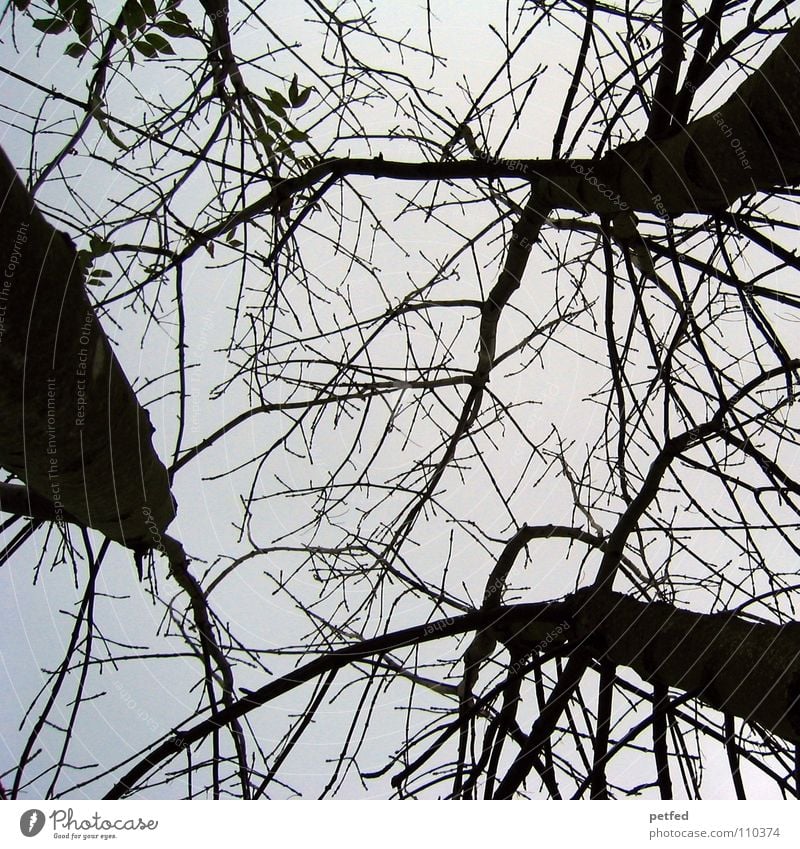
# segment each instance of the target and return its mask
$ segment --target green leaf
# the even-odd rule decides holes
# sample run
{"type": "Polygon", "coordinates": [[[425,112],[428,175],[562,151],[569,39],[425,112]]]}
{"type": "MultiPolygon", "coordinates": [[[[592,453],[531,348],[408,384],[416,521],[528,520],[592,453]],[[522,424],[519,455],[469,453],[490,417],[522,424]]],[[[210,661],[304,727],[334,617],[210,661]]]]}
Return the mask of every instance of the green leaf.
{"type": "Polygon", "coordinates": [[[67,19],[71,18],[77,4],[76,0],[58,0],[58,8],[60,13],[67,19]]]}
{"type": "Polygon", "coordinates": [[[123,45],[127,43],[127,37],[124,31],[117,27],[112,24],[109,28],[113,34],[123,45]]]}
{"type": "Polygon", "coordinates": [[[83,45],[74,41],[65,49],[64,54],[76,59],[80,59],[86,52],[87,48],[83,45]]]}
{"type": "Polygon", "coordinates": [[[133,43],[133,47],[141,54],[148,58],[154,58],[158,52],[154,46],[144,39],[139,39],[133,43]]]}
{"type": "Polygon", "coordinates": [[[147,17],[153,20],[157,15],[157,9],[156,5],[155,0],[139,0],[141,4],[143,10],[147,17]]]}
{"type": "Polygon", "coordinates": [[[13,0],[15,8],[19,11],[25,11],[28,7],[30,3],[30,0],[13,0]]]}
{"type": "Polygon", "coordinates": [[[193,35],[193,30],[189,27],[173,21],[161,21],[156,23],[156,26],[168,35],[174,37],[185,37],[193,35]]]}
{"type": "Polygon", "coordinates": [[[286,99],[280,92],[271,89],[267,89],[268,94],[270,95],[269,100],[279,106],[283,108],[289,108],[290,104],[286,99]]]}
{"type": "Polygon", "coordinates": [[[237,239],[226,239],[226,244],[232,248],[236,248],[242,246],[243,242],[237,239]]]}
{"type": "Polygon", "coordinates": [[[302,142],[307,140],[308,136],[306,132],[294,128],[287,130],[286,135],[287,138],[294,142],[302,142]]]}
{"type": "Polygon", "coordinates": [[[105,240],[93,234],[90,238],[90,246],[92,257],[98,257],[104,255],[110,252],[113,246],[112,243],[105,240]]]}
{"type": "Polygon", "coordinates": [[[105,278],[109,278],[113,276],[112,272],[107,270],[97,269],[92,272],[91,278],[98,278],[96,279],[105,278]]]}
{"type": "Polygon", "coordinates": [[[273,152],[274,138],[262,127],[258,127],[256,131],[256,136],[269,155],[273,152]]]}
{"type": "Polygon", "coordinates": [[[72,18],[72,25],[84,46],[88,48],[92,42],[93,34],[93,27],[91,7],[88,0],[79,0],[74,7],[74,12],[72,18]]]}
{"type": "Polygon", "coordinates": [[[166,16],[172,21],[183,25],[187,27],[191,27],[191,22],[188,16],[175,8],[171,8],[166,12],[166,16]]]}
{"type": "Polygon", "coordinates": [[[123,18],[129,35],[133,35],[138,30],[143,28],[146,24],[146,15],[137,0],[127,0],[123,9],[123,18]]]}
{"type": "Polygon", "coordinates": [[[98,114],[97,117],[97,121],[109,139],[118,147],[123,150],[127,150],[127,146],[118,138],[102,115],[98,114]]]}
{"type": "Polygon", "coordinates": [[[68,28],[68,24],[66,20],[55,18],[33,20],[33,27],[38,30],[46,34],[58,34],[63,32],[68,28]]]}
{"type": "Polygon", "coordinates": [[[144,36],[145,40],[149,42],[156,50],[157,52],[167,54],[174,55],[175,51],[174,50],[167,40],[160,35],[152,32],[144,36]]]}
{"type": "Polygon", "coordinates": [[[300,92],[296,99],[292,99],[292,108],[298,108],[304,105],[308,100],[312,90],[312,87],[309,87],[300,92]]]}
{"type": "Polygon", "coordinates": [[[289,88],[289,101],[293,107],[297,98],[299,94],[298,83],[298,79],[297,74],[294,74],[289,88]]]}

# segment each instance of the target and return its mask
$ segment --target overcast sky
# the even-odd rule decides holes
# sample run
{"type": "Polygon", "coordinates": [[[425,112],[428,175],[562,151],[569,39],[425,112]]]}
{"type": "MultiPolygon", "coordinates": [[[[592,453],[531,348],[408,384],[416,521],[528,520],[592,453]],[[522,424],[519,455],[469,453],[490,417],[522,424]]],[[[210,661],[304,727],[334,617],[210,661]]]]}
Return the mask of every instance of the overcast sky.
{"type": "MultiPolygon", "coordinates": [[[[489,387],[507,404],[516,404],[528,438],[546,450],[535,462],[514,427],[497,428],[483,441],[481,458],[470,456],[448,475],[439,516],[424,516],[405,555],[414,571],[437,585],[447,563],[447,590],[477,603],[501,541],[519,524],[587,524],[574,509],[570,483],[554,468],[554,427],[563,435],[576,469],[590,458],[604,425],[605,409],[596,396],[607,380],[605,338],[586,312],[586,318],[562,329],[538,360],[529,348],[500,366],[489,387]],[[513,492],[506,510],[497,491],[513,492]],[[444,509],[466,522],[459,525],[444,518],[444,509]],[[482,535],[466,524],[480,520],[482,535]]],[[[427,419],[399,395],[376,400],[369,427],[358,434],[358,419],[323,417],[316,430],[299,431],[258,470],[252,460],[287,430],[285,414],[257,415],[179,471],[172,487],[180,509],[170,532],[182,541],[205,585],[222,575],[232,559],[272,545],[298,546],[297,528],[314,520],[314,499],[290,494],[352,462],[345,479],[381,445],[369,486],[356,489],[305,541],[320,546],[337,544],[360,527],[362,511],[374,509],[370,530],[396,510],[396,500],[382,507],[380,487],[434,446],[448,415],[444,404],[430,406],[427,419]],[[256,496],[248,534],[241,534],[242,497],[256,496]],[[311,439],[313,463],[301,455],[311,439]]],[[[327,331],[357,315],[379,315],[431,276],[431,265],[498,217],[490,204],[465,204],[428,219],[421,213],[394,219],[419,187],[361,178],[353,181],[397,239],[362,233],[354,219],[342,229],[342,245],[358,244],[363,267],[333,248],[338,230],[320,214],[300,237],[311,274],[331,289],[316,302],[287,292],[293,310],[276,314],[276,338],[285,340],[257,370],[263,397],[272,404],[292,398],[292,380],[326,375],[326,368],[300,363],[306,355],[341,355],[341,340],[312,340],[315,321],[327,331]]],[[[88,775],[129,756],[181,723],[198,709],[200,664],[137,579],[130,554],[113,545],[101,571],[95,618],[98,630],[127,660],[92,668],[85,696],[105,695],[83,706],[66,770],[56,788],[71,798],[95,798],[110,789],[111,776],[81,787],[88,775]]],[[[13,768],[32,723],[23,713],[63,658],[86,577],[58,558],[52,529],[45,527],[0,572],[0,772],[13,768]]],[[[213,258],[201,250],[184,268],[188,392],[182,448],[193,446],[254,403],[254,381],[239,376],[243,355],[226,349],[229,338],[247,339],[245,320],[232,325],[238,291],[255,315],[268,276],[251,263],[244,272],[232,250],[218,244],[213,258]]],[[[255,688],[293,665],[295,656],[273,657],[274,648],[305,645],[312,626],[293,601],[319,599],[325,577],[304,566],[302,556],[284,551],[254,556],[226,575],[209,598],[214,610],[242,643],[260,650],[265,669],[236,666],[238,688],[255,688]]],[[[479,93],[503,64],[504,48],[489,26],[505,30],[502,3],[433,2],[431,44],[446,61],[435,65],[411,50],[382,52],[365,42],[363,57],[414,78],[442,113],[465,114],[464,85],[479,93]]],[[[178,432],[174,282],[168,282],[162,294],[147,301],[158,319],[129,297],[103,309],[103,326],[156,428],[156,450],[170,464],[178,432]]],[[[126,204],[145,202],[147,192],[111,160],[144,170],[150,156],[159,176],[180,162],[155,143],[126,158],[94,125],[79,155],[63,163],[75,196],[54,180],[36,195],[43,207],[63,210],[59,225],[85,246],[78,222],[91,231],[124,217],[126,204]]],[[[537,82],[523,122],[511,129],[502,154],[509,158],[547,157],[580,39],[556,21],[538,32],[514,68],[548,68],[537,82]]],[[[554,302],[575,310],[603,301],[605,280],[592,265],[571,301],[564,294],[575,281],[559,276],[557,255],[534,248],[532,263],[501,324],[498,352],[505,352],[553,315],[554,302]]],[[[0,144],[23,173],[31,156],[30,132],[38,125],[35,164],[47,162],[74,121],[75,108],[3,75],[0,144]]],[[[278,777],[312,798],[324,789],[362,695],[354,672],[346,674],[278,777]]],[[[383,155],[387,159],[420,159],[419,149],[394,128],[404,123],[391,96],[355,108],[374,141],[349,140],[313,93],[299,124],[313,120],[312,140],[329,155],[383,155]]],[[[387,369],[409,364],[404,352],[412,337],[418,362],[450,357],[454,370],[474,367],[477,322],[448,312],[436,326],[410,316],[408,333],[398,323],[382,333],[370,360],[387,369]]],[[[62,55],[67,37],[40,38],[21,22],[13,44],[5,28],[0,64],[43,86],[82,100],[90,67],[62,55]]],[[[399,678],[377,698],[359,761],[363,769],[380,769],[412,728],[432,718],[405,710],[411,697],[440,710],[453,704],[441,696],[423,695],[399,678]]],[[[527,566],[514,572],[507,601],[562,597],[593,572],[596,560],[553,540],[527,566]]],[[[113,77],[108,100],[114,114],[136,124],[144,98],[177,104],[187,91],[178,59],[164,64],[142,63],[113,77]]],[[[454,276],[434,289],[438,298],[479,298],[495,281],[504,244],[498,227],[454,264],[454,276]]],[[[289,41],[299,39],[298,55],[315,67],[323,47],[305,7],[285,2],[267,5],[270,24],[289,41]]],[[[426,622],[431,606],[388,585],[380,598],[381,618],[356,623],[365,635],[426,622]]],[[[308,685],[250,715],[263,750],[269,751],[287,731],[287,717],[303,710],[314,693],[308,685]]],[[[411,29],[410,42],[427,46],[425,4],[400,4],[377,2],[376,29],[400,34],[411,29]]],[[[200,168],[172,209],[190,226],[206,226],[213,215],[214,186],[200,168]]],[[[699,537],[675,556],[675,571],[690,575],[702,561],[740,566],[725,544],[699,537]]],[[[396,657],[457,685],[460,668],[424,664],[460,656],[451,643],[396,657]]],[[[707,797],[732,795],[724,749],[704,744],[707,797]]],[[[268,76],[304,79],[304,65],[285,52],[248,77],[263,87],[268,76]]],[[[365,788],[352,769],[337,790],[340,797],[389,797],[392,771],[365,788]]],[[[615,759],[614,779],[625,786],[652,779],[636,752],[615,759]]],[[[245,25],[235,32],[235,52],[243,61],[264,51],[262,28],[245,25]]],[[[480,142],[495,151],[507,128],[511,104],[504,100],[480,142]]],[[[61,734],[45,731],[29,779],[56,760],[61,734]]],[[[162,599],[175,598],[176,615],[182,615],[188,602],[166,578],[166,563],[154,563],[162,599]]],[[[744,779],[753,798],[777,796],[776,786],[745,764],[744,779]]],[[[135,284],[142,267],[123,258],[102,262],[118,282],[129,269],[135,284]]],[[[154,230],[118,227],[111,240],[153,242],[154,230]]],[[[268,251],[269,231],[252,229],[249,238],[253,253],[268,251]]],[[[346,604],[356,606],[371,585],[368,579],[348,587],[346,604]]],[[[50,720],[66,724],[72,703],[62,694],[50,720]]],[[[149,788],[144,796],[171,799],[183,785],[149,788]]],[[[550,247],[577,250],[567,234],[550,234],[550,247]]],[[[26,790],[33,799],[48,791],[49,773],[26,790]]],[[[330,614],[344,602],[336,592],[318,610],[330,614]]],[[[591,518],[608,531],[614,519],[598,509],[591,518]]],[[[625,37],[620,20],[607,20],[616,40],[625,37]]],[[[255,180],[246,200],[263,195],[266,185],[255,180]]],[[[526,199],[522,180],[510,193],[518,204],[526,199]]],[[[721,493],[707,489],[699,495],[714,503],[721,493]]],[[[454,409],[461,394],[454,388],[447,397],[454,409]]],[[[291,795],[275,783],[272,796],[291,795]]],[[[236,3],[234,24],[246,11],[236,3]]],[[[187,1],[192,20],[201,13],[187,1]]],[[[299,285],[288,273],[284,286],[299,285]]]]}

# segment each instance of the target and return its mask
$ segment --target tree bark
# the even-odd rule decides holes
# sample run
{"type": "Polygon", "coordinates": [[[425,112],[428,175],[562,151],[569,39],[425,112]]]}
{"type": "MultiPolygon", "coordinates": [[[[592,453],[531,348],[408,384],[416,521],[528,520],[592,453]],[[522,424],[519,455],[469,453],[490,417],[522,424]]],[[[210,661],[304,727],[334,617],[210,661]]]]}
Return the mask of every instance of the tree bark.
{"type": "Polygon", "coordinates": [[[620,146],[592,165],[575,162],[573,175],[549,180],[541,186],[542,201],[555,207],[613,215],[628,208],[665,216],[721,211],[746,194],[800,184],[800,21],[794,25],[767,60],[745,80],[719,109],[690,122],[679,132],[659,141],[646,138],[620,146]]]}
{"type": "Polygon", "coordinates": [[[759,724],[785,740],[800,742],[800,622],[781,625],[753,622],[728,614],[702,614],[679,609],[665,603],[644,603],[617,592],[582,591],[569,601],[573,635],[595,658],[631,668],[647,681],[686,691],[711,707],[759,724]]]}
{"type": "MultiPolygon", "coordinates": [[[[800,679],[800,622],[782,626],[749,622],[736,616],[691,613],[664,603],[642,603],[620,593],[582,590],[561,601],[490,607],[371,638],[324,654],[230,703],[218,713],[176,733],[155,747],[120,780],[104,798],[120,798],[136,786],[139,780],[166,759],[282,695],[326,673],[387,651],[471,632],[500,640],[522,655],[567,641],[574,651],[632,668],[646,680],[689,691],[711,706],[758,724],[789,741],[800,742],[797,684],[800,679]]],[[[498,790],[495,799],[510,796],[498,790]]]]}
{"type": "Polygon", "coordinates": [[[76,519],[111,539],[133,548],[157,548],[161,535],[176,514],[167,472],[154,450],[151,437],[153,430],[147,412],[140,406],[88,299],[74,244],[44,219],[4,152],[0,148],[0,274],[0,465],[26,483],[33,497],[51,503],[56,521],[76,519]]]}

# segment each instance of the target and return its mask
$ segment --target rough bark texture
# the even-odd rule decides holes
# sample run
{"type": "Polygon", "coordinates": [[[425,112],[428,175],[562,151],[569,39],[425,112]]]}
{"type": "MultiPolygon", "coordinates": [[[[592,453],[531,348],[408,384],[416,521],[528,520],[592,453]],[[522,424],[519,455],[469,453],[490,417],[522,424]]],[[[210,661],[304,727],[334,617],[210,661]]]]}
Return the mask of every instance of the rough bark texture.
{"type": "Polygon", "coordinates": [[[672,217],[683,213],[720,211],[747,193],[800,184],[800,22],[793,27],[759,69],[753,72],[718,110],[689,123],[683,131],[656,142],[647,138],[616,148],[593,167],[576,163],[574,176],[548,182],[542,186],[542,200],[554,207],[613,215],[625,209],[623,203],[636,210],[672,217]]]}
{"type": "Polygon", "coordinates": [[[577,593],[569,604],[572,609],[572,638],[582,642],[594,657],[634,669],[645,680],[689,692],[708,705],[764,727],[786,740],[800,742],[800,622],[781,625],[755,623],[727,614],[701,614],[678,609],[665,603],[645,604],[620,593],[577,593]]]}
{"type": "Polygon", "coordinates": [[[167,472],[153,449],[149,416],[140,405],[117,360],[88,300],[73,243],[44,219],[7,158],[0,149],[0,364],[0,465],[27,483],[32,493],[53,504],[56,519],[74,517],[112,539],[132,547],[153,547],[175,514],[167,472]]]}

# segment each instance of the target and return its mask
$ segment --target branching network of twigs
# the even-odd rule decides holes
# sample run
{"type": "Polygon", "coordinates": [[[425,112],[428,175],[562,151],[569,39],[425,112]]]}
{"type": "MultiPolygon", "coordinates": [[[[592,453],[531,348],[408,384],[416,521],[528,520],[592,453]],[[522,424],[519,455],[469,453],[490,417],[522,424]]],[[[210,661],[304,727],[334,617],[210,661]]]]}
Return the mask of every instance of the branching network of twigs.
{"type": "Polygon", "coordinates": [[[33,2],[5,11],[3,142],[41,213],[76,244],[90,299],[139,400],[148,411],[179,513],[164,535],[130,554],[9,477],[1,484],[3,577],[19,599],[46,595],[61,612],[57,663],[48,645],[41,679],[18,682],[20,715],[3,715],[11,763],[0,764],[5,797],[280,797],[609,798],[800,796],[800,638],[796,607],[800,517],[797,319],[797,128],[733,126],[734,94],[759,72],[780,95],[800,90],[780,58],[795,50],[796,3],[550,0],[476,9],[464,36],[429,3],[412,23],[395,20],[390,5],[305,1],[281,23],[263,2],[128,0],[113,19],[101,4],[33,2]],[[694,207],[653,186],[706,187],[694,207]]]}

